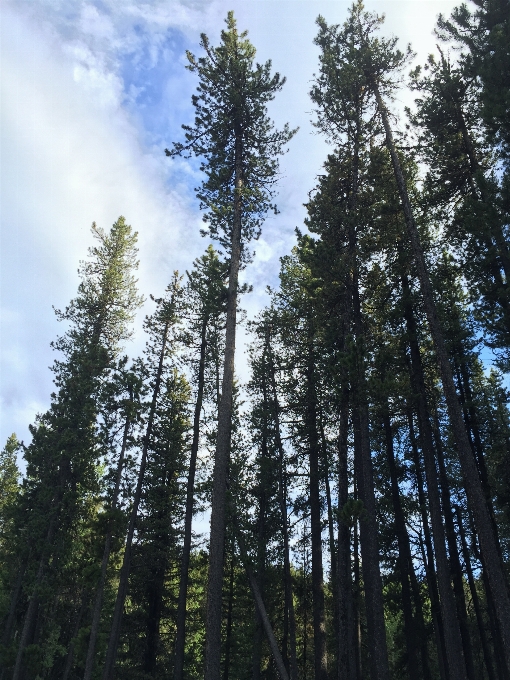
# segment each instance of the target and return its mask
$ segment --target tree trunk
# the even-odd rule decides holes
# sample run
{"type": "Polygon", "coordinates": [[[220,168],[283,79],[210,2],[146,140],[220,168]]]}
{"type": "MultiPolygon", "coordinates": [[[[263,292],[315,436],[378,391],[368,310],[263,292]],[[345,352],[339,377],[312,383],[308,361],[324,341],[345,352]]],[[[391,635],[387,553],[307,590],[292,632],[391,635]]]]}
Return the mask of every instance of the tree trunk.
{"type": "Polygon", "coordinates": [[[445,524],[449,555],[449,561],[457,608],[457,613],[462,641],[467,674],[469,680],[475,680],[475,674],[472,647],[469,631],[464,589],[464,584],[457,543],[457,539],[454,524],[449,485],[441,439],[437,414],[434,413],[434,431],[441,489],[442,508],[445,524]]]}
{"type": "MultiPolygon", "coordinates": [[[[88,648],[87,652],[84,676],[84,680],[91,680],[96,657],[95,650],[100,621],[107,570],[113,538],[111,525],[110,525],[106,536],[101,566],[100,578],[97,586],[88,648]]],[[[131,421],[129,415],[127,415],[123,434],[123,438],[117,466],[117,471],[114,492],[111,507],[112,513],[117,509],[118,499],[123,470],[124,460],[128,437],[131,421]]]]}
{"type": "Polygon", "coordinates": [[[468,581],[479,634],[482,648],[483,655],[488,677],[488,680],[497,680],[494,668],[492,656],[486,634],[481,607],[471,565],[470,557],[462,522],[462,517],[458,506],[456,512],[458,532],[461,542],[463,558],[468,581]]]}
{"type": "Polygon", "coordinates": [[[383,415],[383,425],[385,434],[386,454],[390,475],[392,502],[395,515],[395,525],[398,547],[398,566],[402,591],[402,604],[404,619],[404,630],[406,643],[409,680],[421,679],[422,675],[418,658],[418,650],[419,646],[417,633],[413,615],[410,580],[410,571],[412,563],[404,514],[400,496],[393,442],[393,436],[388,408],[386,399],[385,409],[383,415]]]}
{"type": "Polygon", "coordinates": [[[120,635],[121,624],[131,565],[132,549],[132,544],[142,491],[149,445],[152,431],[161,382],[170,321],[166,321],[164,328],[158,366],[146,431],[144,438],[136,489],[134,494],[127,535],[117,594],[110,633],[109,641],[101,680],[112,680],[120,635]]]}
{"type": "Polygon", "coordinates": [[[357,280],[353,289],[354,306],[354,321],[356,336],[356,344],[355,371],[352,379],[353,401],[353,418],[355,442],[355,466],[359,497],[363,504],[363,511],[360,516],[360,538],[367,624],[368,643],[370,654],[371,680],[389,680],[389,666],[387,649],[381,574],[380,574],[376,503],[369,435],[369,419],[364,370],[362,323],[357,280]]]}
{"type": "Polygon", "coordinates": [[[309,458],[309,472],[310,476],[309,487],[312,565],[312,594],[314,638],[315,680],[327,680],[328,676],[327,665],[327,654],[322,553],[322,532],[320,486],[319,457],[319,438],[317,430],[317,410],[315,380],[315,363],[311,337],[309,337],[307,364],[307,377],[306,395],[307,403],[306,422],[309,458]]]}
{"type": "Polygon", "coordinates": [[[338,525],[338,544],[336,590],[334,596],[337,601],[338,621],[337,680],[356,680],[355,647],[355,627],[351,567],[351,542],[348,518],[342,516],[342,511],[349,499],[348,454],[349,396],[349,390],[346,386],[342,391],[340,410],[340,430],[338,440],[338,508],[339,512],[338,525]]]}
{"type": "Polygon", "coordinates": [[[223,680],[229,680],[231,650],[232,642],[233,609],[234,589],[234,578],[235,572],[234,568],[235,564],[234,559],[234,553],[235,547],[232,542],[232,553],[230,562],[228,594],[227,613],[225,643],[225,655],[223,673],[223,680]]]}
{"type": "Polygon", "coordinates": [[[451,680],[467,680],[466,665],[463,653],[462,640],[456,610],[456,605],[450,581],[450,570],[446,548],[434,450],[433,437],[426,398],[426,391],[422,366],[416,332],[416,323],[411,301],[407,277],[403,275],[402,279],[404,310],[411,356],[411,382],[415,396],[420,430],[430,511],[441,609],[449,675],[451,680]]]}
{"type": "Polygon", "coordinates": [[[194,500],[195,477],[200,435],[200,422],[203,400],[205,377],[206,352],[207,344],[206,340],[208,318],[206,314],[202,322],[197,397],[194,413],[193,433],[186,493],[186,505],[185,512],[183,549],[180,572],[179,593],[176,620],[176,636],[175,649],[174,680],[182,680],[183,676],[186,628],[186,613],[187,595],[192,537],[192,527],[194,500]]]}
{"type": "Polygon", "coordinates": [[[450,421],[462,470],[468,501],[473,513],[482,552],[484,556],[490,588],[495,596],[494,601],[503,640],[506,665],[510,669],[510,597],[495,535],[493,529],[490,514],[482,488],[454,384],[453,376],[442,331],[439,322],[431,284],[417,226],[413,214],[404,177],[393,139],[387,110],[383,102],[377,83],[373,80],[371,84],[376,98],[386,135],[386,142],[392,161],[394,172],[420,283],[425,310],[439,366],[450,421]]]}
{"type": "Polygon", "coordinates": [[[266,335],[270,381],[270,385],[272,393],[273,413],[276,443],[278,454],[278,496],[282,521],[284,570],[285,610],[288,618],[290,655],[289,672],[290,680],[297,680],[298,676],[296,642],[296,626],[292,587],[292,578],[290,564],[289,532],[287,510],[287,489],[285,469],[285,457],[280,428],[280,409],[276,384],[275,368],[269,339],[266,335]]]}
{"type": "Polygon", "coordinates": [[[207,599],[205,657],[205,680],[221,680],[221,641],[222,595],[225,531],[227,481],[230,450],[235,347],[238,279],[241,255],[242,191],[243,184],[242,167],[242,142],[241,131],[236,130],[235,141],[235,183],[231,251],[227,305],[225,351],[222,390],[218,413],[218,427],[213,477],[207,599]]]}
{"type": "Polygon", "coordinates": [[[418,492],[418,497],[421,515],[425,546],[423,550],[423,560],[428,586],[429,595],[431,603],[431,611],[436,641],[436,647],[441,680],[448,680],[448,674],[446,656],[446,647],[444,637],[444,629],[439,598],[436,575],[434,568],[434,556],[427,513],[426,498],[423,483],[420,460],[411,412],[408,410],[408,422],[412,453],[418,492]]]}

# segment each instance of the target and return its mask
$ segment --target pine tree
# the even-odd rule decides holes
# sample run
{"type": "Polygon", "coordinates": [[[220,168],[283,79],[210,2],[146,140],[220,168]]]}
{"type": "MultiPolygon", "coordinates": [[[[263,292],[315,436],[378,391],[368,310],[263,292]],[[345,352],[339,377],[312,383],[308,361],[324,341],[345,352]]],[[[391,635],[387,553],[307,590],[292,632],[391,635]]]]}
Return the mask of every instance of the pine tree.
{"type": "Polygon", "coordinates": [[[53,652],[45,648],[44,635],[56,635],[55,623],[48,609],[54,599],[51,584],[58,584],[74,545],[69,539],[78,528],[88,511],[90,500],[98,493],[97,397],[101,382],[108,374],[123,343],[130,335],[129,325],[142,299],[136,292],[136,280],[133,273],[137,266],[136,234],[121,216],[108,233],[93,225],[92,231],[99,244],[89,250],[89,260],[82,263],[79,271],[81,279],[77,296],[63,312],[57,312],[58,319],[69,323],[69,329],[52,345],[63,357],[56,360],[53,369],[56,388],[49,411],[39,417],[35,425],[31,427],[32,441],[26,449],[27,472],[17,514],[24,528],[25,544],[19,545],[25,575],[23,589],[27,602],[20,632],[13,678],[17,680],[21,675],[25,646],[33,641],[33,673],[40,663],[48,663],[53,652]],[[38,610],[40,619],[44,620],[43,611],[48,616],[46,632],[40,625],[36,631],[34,626],[38,610]]]}
{"type": "Polygon", "coordinates": [[[234,14],[230,12],[227,18],[227,30],[222,31],[220,47],[212,48],[206,35],[202,35],[201,44],[207,55],[198,59],[188,52],[189,69],[199,75],[198,93],[192,100],[196,113],[194,127],[184,126],[187,143],[177,143],[168,155],[192,153],[203,158],[203,169],[207,177],[198,193],[201,204],[207,211],[204,216],[210,234],[216,237],[229,255],[229,276],[224,367],[218,418],[218,430],[213,483],[207,612],[206,665],[205,676],[207,680],[220,680],[221,598],[225,533],[225,505],[230,436],[239,268],[249,259],[247,245],[251,238],[258,236],[263,219],[268,210],[275,208],[271,201],[278,165],[277,158],[294,133],[286,125],[282,131],[275,131],[266,111],[267,104],[286,82],[277,74],[270,76],[271,63],[253,66],[255,50],[244,33],[238,33],[234,14]]]}

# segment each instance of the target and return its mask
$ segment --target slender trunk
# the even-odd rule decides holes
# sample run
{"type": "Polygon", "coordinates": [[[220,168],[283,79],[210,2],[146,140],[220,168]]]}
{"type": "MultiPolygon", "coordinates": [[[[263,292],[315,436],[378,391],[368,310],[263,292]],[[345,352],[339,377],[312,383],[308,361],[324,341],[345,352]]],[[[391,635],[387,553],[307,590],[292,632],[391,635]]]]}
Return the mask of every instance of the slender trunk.
{"type": "Polygon", "coordinates": [[[467,674],[469,680],[475,680],[475,672],[472,651],[472,644],[469,631],[464,589],[464,584],[457,542],[457,538],[453,520],[453,515],[449,485],[437,416],[435,412],[434,417],[434,431],[441,489],[442,508],[445,524],[448,546],[450,567],[457,608],[457,613],[462,641],[467,674]]]}
{"type": "Polygon", "coordinates": [[[385,434],[386,454],[390,475],[393,510],[395,514],[395,525],[398,547],[398,563],[402,592],[402,605],[404,617],[404,630],[406,642],[409,680],[422,677],[418,660],[418,639],[413,615],[410,580],[410,571],[412,564],[404,514],[400,496],[394,450],[392,428],[388,408],[386,403],[383,418],[383,425],[385,434]]]}
{"type": "MultiPolygon", "coordinates": [[[[358,437],[357,455],[355,464],[359,495],[364,505],[364,511],[360,518],[362,562],[367,618],[367,628],[372,680],[389,680],[389,669],[379,555],[375,494],[369,434],[369,419],[365,371],[364,342],[364,333],[359,291],[359,281],[356,226],[359,174],[359,128],[354,140],[353,155],[353,165],[349,201],[349,216],[348,237],[349,265],[351,272],[350,289],[352,304],[352,320],[354,328],[355,343],[354,368],[351,380],[353,417],[354,429],[358,437]]],[[[360,116],[358,114],[358,128],[360,116]]]]}
{"type": "MultiPolygon", "coordinates": [[[[321,445],[323,464],[323,476],[326,493],[326,500],[328,523],[329,553],[330,555],[330,569],[331,591],[335,594],[338,590],[336,582],[337,580],[337,556],[334,537],[335,533],[333,509],[332,504],[329,474],[329,466],[327,444],[321,413],[319,417],[319,422],[321,441],[321,445]]],[[[334,639],[339,640],[339,618],[338,601],[337,597],[333,596],[333,625],[334,639]]]]}
{"type": "MultiPolygon", "coordinates": [[[[361,587],[360,570],[359,547],[359,538],[358,519],[355,517],[354,524],[353,548],[354,566],[353,564],[354,587],[355,619],[355,674],[356,680],[362,680],[363,675],[362,658],[361,602],[361,587]]],[[[357,500],[357,490],[355,485],[355,500],[357,500]]]]}
{"type": "MultiPolygon", "coordinates": [[[[266,516],[267,498],[266,487],[267,477],[266,464],[268,457],[268,414],[269,408],[266,371],[267,365],[267,348],[265,348],[263,355],[264,366],[262,376],[263,412],[261,450],[260,475],[258,493],[258,499],[259,503],[257,523],[257,577],[262,599],[264,596],[264,589],[266,558],[266,516]]],[[[253,680],[260,680],[260,667],[262,655],[263,629],[263,621],[256,606],[252,665],[253,675],[253,680]]],[[[284,656],[286,651],[284,646],[284,656]]]]}
{"type": "Polygon", "coordinates": [[[258,583],[252,571],[246,550],[243,537],[238,528],[234,517],[233,522],[237,541],[244,567],[246,571],[250,584],[257,609],[261,619],[278,672],[282,680],[290,680],[279,648],[265,607],[258,583]]]}
{"type": "Polygon", "coordinates": [[[282,522],[283,544],[285,603],[285,610],[288,618],[290,655],[289,672],[290,680],[297,680],[298,675],[296,643],[296,627],[292,585],[292,578],[290,564],[289,532],[287,510],[287,488],[285,470],[285,458],[283,444],[281,439],[280,420],[280,409],[276,385],[275,370],[269,339],[267,338],[268,359],[269,367],[270,383],[272,394],[273,413],[275,432],[275,437],[278,454],[278,495],[282,522]]]}
{"type": "MultiPolygon", "coordinates": [[[[156,677],[158,651],[160,636],[160,627],[163,608],[165,588],[165,578],[167,573],[171,541],[170,524],[170,517],[167,509],[159,513],[158,519],[167,529],[156,536],[154,542],[158,549],[158,553],[153,557],[154,562],[151,566],[150,576],[147,585],[147,595],[148,611],[147,615],[145,649],[143,663],[143,669],[146,674],[152,677],[156,677]]],[[[165,473],[169,486],[174,478],[174,470],[165,473]]]]}
{"type": "Polygon", "coordinates": [[[278,672],[282,680],[289,680],[289,678],[270,622],[268,617],[258,585],[252,571],[247,562],[246,561],[245,566],[253,594],[264,628],[278,672]]]}
{"type": "Polygon", "coordinates": [[[450,580],[450,570],[446,548],[441,505],[438,483],[432,429],[429,416],[423,370],[417,339],[416,326],[407,277],[402,276],[404,310],[411,356],[411,382],[415,395],[424,461],[433,537],[442,618],[444,626],[444,636],[450,680],[466,680],[467,676],[461,634],[457,617],[456,606],[450,580]]]}
{"type": "Polygon", "coordinates": [[[193,434],[187,483],[184,528],[183,550],[181,562],[178,603],[176,619],[176,636],[175,649],[174,680],[182,680],[183,676],[186,628],[186,610],[192,535],[192,525],[194,502],[195,478],[200,435],[200,422],[203,400],[205,377],[206,351],[207,345],[206,339],[207,333],[208,315],[204,315],[201,331],[201,338],[197,396],[194,413],[193,434]]]}
{"type": "MultiPolygon", "coordinates": [[[[111,524],[106,536],[101,566],[100,578],[97,586],[90,634],[85,667],[84,680],[91,680],[96,658],[95,651],[98,632],[99,628],[106,577],[108,564],[111,551],[113,537],[111,524]]],[[[114,512],[117,508],[125,454],[131,422],[129,414],[125,421],[121,450],[119,455],[115,485],[111,506],[111,511],[114,512]]]]}
{"type": "Polygon", "coordinates": [[[426,498],[423,483],[420,460],[411,412],[408,409],[408,422],[412,453],[418,492],[418,497],[421,515],[425,546],[423,550],[423,562],[426,575],[431,606],[431,611],[434,628],[441,680],[448,680],[448,672],[446,662],[446,647],[444,637],[444,629],[440,606],[436,575],[434,568],[434,558],[427,511],[426,498]]]}
{"type": "Polygon", "coordinates": [[[138,476],[130,517],[124,553],[123,562],[121,569],[118,588],[106,657],[103,669],[102,680],[112,680],[120,635],[121,624],[131,565],[132,549],[132,544],[138,512],[139,505],[141,498],[149,445],[152,432],[156,408],[161,384],[165,354],[167,343],[170,321],[167,321],[164,327],[161,349],[145,436],[143,442],[143,447],[138,476]]]}
{"type": "Polygon", "coordinates": [[[312,340],[309,336],[307,364],[307,397],[307,404],[306,421],[309,455],[309,472],[310,476],[309,487],[312,565],[312,599],[314,638],[315,680],[328,680],[324,594],[323,568],[322,557],[322,532],[320,486],[319,457],[319,439],[317,429],[317,412],[315,378],[315,360],[312,345],[312,340]]]}
{"type": "Polygon", "coordinates": [[[455,510],[456,514],[458,531],[461,542],[463,558],[469,586],[472,601],[477,623],[486,670],[487,670],[488,680],[497,680],[494,668],[492,656],[486,634],[481,607],[471,565],[471,561],[464,531],[460,510],[457,506],[455,510]]]}
{"type": "Polygon", "coordinates": [[[510,680],[510,674],[507,669],[504,657],[503,644],[496,613],[492,592],[489,585],[488,578],[483,556],[480,552],[476,543],[476,533],[471,513],[468,511],[469,522],[471,533],[471,550],[475,557],[482,565],[481,573],[486,597],[487,611],[492,640],[493,642],[494,656],[496,664],[498,676],[500,680],[510,680]]]}
{"type": "Polygon", "coordinates": [[[337,680],[356,680],[355,649],[355,631],[351,568],[351,548],[350,527],[347,518],[341,514],[349,498],[348,455],[349,395],[348,386],[342,392],[340,411],[340,430],[338,440],[338,507],[339,511],[338,528],[338,544],[336,590],[334,596],[337,601],[338,621],[337,674],[337,680]]]}
{"type": "Polygon", "coordinates": [[[221,641],[222,595],[225,531],[227,481],[230,448],[235,347],[238,279],[241,253],[242,191],[243,184],[242,171],[242,139],[241,132],[236,130],[235,147],[235,184],[231,250],[227,307],[225,350],[222,390],[218,413],[218,428],[213,476],[207,598],[205,656],[205,680],[221,680],[221,641]]]}
{"type": "Polygon", "coordinates": [[[478,472],[463,419],[462,413],[455,387],[443,334],[439,322],[431,284],[418,231],[407,192],[406,184],[394,142],[387,111],[376,83],[374,79],[371,84],[376,98],[386,135],[386,143],[391,156],[396,181],[402,203],[403,211],[420,283],[425,310],[439,366],[451,426],[461,466],[467,496],[474,518],[487,571],[490,587],[495,596],[494,601],[503,640],[506,665],[510,669],[510,598],[496,537],[493,530],[490,514],[479,478],[478,472]]]}
{"type": "Polygon", "coordinates": [[[235,565],[234,552],[235,547],[232,543],[232,553],[230,563],[229,577],[228,594],[227,613],[225,637],[225,653],[223,673],[223,680],[228,680],[230,669],[230,662],[232,642],[233,610],[234,588],[235,565]]]}

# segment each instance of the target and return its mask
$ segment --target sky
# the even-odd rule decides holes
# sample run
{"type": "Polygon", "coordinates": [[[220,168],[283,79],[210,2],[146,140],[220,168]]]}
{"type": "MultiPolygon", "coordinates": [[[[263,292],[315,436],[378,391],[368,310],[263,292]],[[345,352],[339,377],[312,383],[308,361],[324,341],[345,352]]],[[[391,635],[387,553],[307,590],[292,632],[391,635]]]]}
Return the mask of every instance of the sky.
{"type": "MultiPolygon", "coordinates": [[[[255,257],[242,276],[255,290],[242,301],[251,319],[267,301],[265,286],[278,284],[279,258],[290,251],[295,241],[295,228],[303,223],[305,203],[329,149],[310,123],[313,107],[308,95],[318,63],[318,49],[313,43],[319,13],[330,23],[343,23],[350,3],[342,0],[68,0],[0,0],[0,447],[13,431],[28,444],[28,425],[49,406],[52,389],[51,365],[55,359],[50,344],[62,330],[52,308],[62,309],[77,292],[77,267],[93,243],[89,229],[93,221],[106,230],[121,214],[139,235],[139,288],[148,301],[136,319],[136,332],[125,353],[136,357],[145,344],[140,321],[152,310],[149,293],[159,297],[176,269],[183,273],[210,243],[199,236],[201,217],[194,190],[201,180],[197,162],[165,158],[164,149],[182,138],[181,124],[193,122],[191,97],[198,81],[186,68],[185,50],[200,54],[199,42],[202,31],[217,45],[227,12],[233,8],[240,29],[247,29],[261,63],[271,58],[274,69],[287,77],[287,83],[268,109],[277,126],[287,123],[300,129],[282,160],[277,202],[281,213],[266,220],[260,240],[254,244],[255,257]]],[[[366,9],[386,15],[383,33],[398,36],[402,49],[409,41],[417,53],[416,65],[435,49],[433,30],[438,13],[449,14],[457,2],[442,0],[367,0],[366,9]]],[[[243,335],[238,344],[238,372],[245,371],[243,335]]],[[[404,91],[395,104],[398,109],[413,100],[404,91]]]]}

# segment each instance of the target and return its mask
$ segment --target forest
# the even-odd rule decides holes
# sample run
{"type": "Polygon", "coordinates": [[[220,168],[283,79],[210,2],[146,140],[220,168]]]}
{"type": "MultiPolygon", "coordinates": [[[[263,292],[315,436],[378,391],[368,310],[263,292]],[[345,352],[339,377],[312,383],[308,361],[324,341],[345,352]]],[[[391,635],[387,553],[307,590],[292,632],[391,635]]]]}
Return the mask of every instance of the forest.
{"type": "Polygon", "coordinates": [[[383,19],[355,1],[342,25],[317,17],[315,42],[320,57],[310,94],[314,127],[329,143],[330,154],[306,197],[307,220],[296,232],[294,249],[282,258],[278,287],[268,289],[268,305],[250,320],[242,306],[251,289],[239,276],[251,267],[253,243],[276,206],[280,156],[300,140],[298,130],[273,125],[267,107],[286,83],[269,62],[258,64],[255,48],[230,11],[217,47],[202,33],[200,55],[185,55],[198,84],[192,97],[195,119],[165,151],[168,158],[199,158],[203,182],[197,189],[207,247],[184,273],[174,272],[165,291],[152,291],[144,329],[147,348],[135,359],[124,354],[145,295],[137,289],[138,235],[121,215],[109,231],[93,223],[89,255],[80,263],[77,295],[57,315],[64,331],[54,340],[53,391],[47,411],[36,416],[28,443],[11,434],[0,455],[0,680],[510,680],[510,667],[510,303],[510,0],[472,0],[436,22],[437,52],[411,70],[412,49],[398,50],[396,38],[384,37],[383,19]],[[236,374],[235,359],[241,325],[249,339],[247,380],[236,374]],[[406,87],[415,104],[396,116],[395,102],[406,87]],[[210,518],[210,532],[197,531],[198,517],[210,518]]]}

